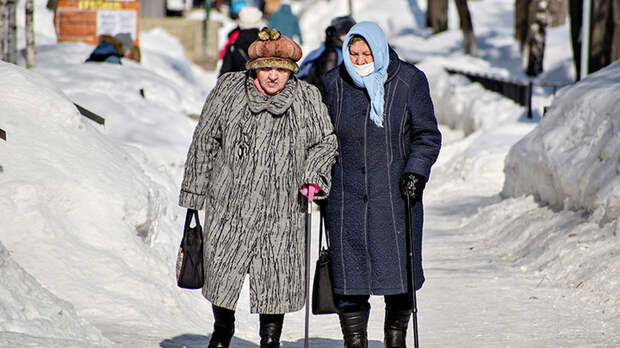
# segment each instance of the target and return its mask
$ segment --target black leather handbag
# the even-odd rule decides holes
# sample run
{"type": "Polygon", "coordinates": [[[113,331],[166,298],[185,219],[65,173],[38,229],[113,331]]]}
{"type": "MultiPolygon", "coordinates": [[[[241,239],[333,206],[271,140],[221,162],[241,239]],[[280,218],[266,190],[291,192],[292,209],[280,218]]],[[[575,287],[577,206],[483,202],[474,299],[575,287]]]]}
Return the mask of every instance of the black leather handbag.
{"type": "Polygon", "coordinates": [[[176,271],[177,285],[182,288],[189,289],[197,289],[202,288],[204,281],[203,258],[203,246],[202,229],[199,220],[197,211],[192,209],[188,209],[185,221],[183,238],[180,244],[177,256],[177,264],[176,271]],[[192,217],[195,217],[195,226],[191,227],[192,217]]]}
{"type": "Polygon", "coordinates": [[[319,257],[316,263],[312,292],[312,313],[316,315],[319,314],[329,314],[338,313],[339,311],[333,291],[332,282],[332,277],[329,253],[329,239],[326,232],[326,248],[322,248],[323,222],[323,217],[321,213],[320,219],[319,238],[319,257]]]}

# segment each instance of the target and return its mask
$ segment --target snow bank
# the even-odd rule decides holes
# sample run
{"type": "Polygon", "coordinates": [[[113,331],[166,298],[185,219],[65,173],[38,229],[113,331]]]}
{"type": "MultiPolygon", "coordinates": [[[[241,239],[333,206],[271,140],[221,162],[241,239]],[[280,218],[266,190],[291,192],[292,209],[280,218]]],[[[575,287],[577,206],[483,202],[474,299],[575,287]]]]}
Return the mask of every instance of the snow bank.
{"type": "Polygon", "coordinates": [[[620,106],[617,99],[620,94],[620,60],[608,67],[589,76],[573,86],[563,89],[556,98],[549,111],[537,128],[512,147],[507,157],[505,169],[506,179],[502,194],[511,197],[533,194],[538,199],[560,209],[585,210],[593,215],[593,221],[602,224],[612,222],[616,224],[620,213],[620,106]]]}
{"type": "Polygon", "coordinates": [[[55,86],[39,74],[5,63],[0,63],[0,124],[7,133],[7,141],[0,144],[0,164],[3,168],[0,178],[0,240],[11,252],[14,260],[57,296],[73,304],[79,314],[103,331],[115,325],[130,327],[145,327],[166,326],[152,329],[155,334],[181,327],[189,329],[195,326],[178,312],[193,313],[202,309],[205,304],[188,292],[177,288],[174,279],[174,246],[180,238],[180,227],[177,221],[180,210],[170,209],[174,205],[168,197],[176,194],[175,184],[167,188],[152,180],[158,174],[146,162],[144,154],[133,146],[126,145],[99,132],[91,121],[81,117],[69,99],[55,86]],[[146,317],[153,318],[155,323],[143,322],[146,317]]]}
{"type": "Polygon", "coordinates": [[[0,242],[0,276],[2,283],[0,290],[0,342],[0,346],[5,347],[39,346],[54,347],[75,347],[111,345],[111,342],[104,338],[99,331],[83,319],[79,317],[71,304],[60,299],[44,288],[29,274],[13,261],[8,250],[0,242]]]}

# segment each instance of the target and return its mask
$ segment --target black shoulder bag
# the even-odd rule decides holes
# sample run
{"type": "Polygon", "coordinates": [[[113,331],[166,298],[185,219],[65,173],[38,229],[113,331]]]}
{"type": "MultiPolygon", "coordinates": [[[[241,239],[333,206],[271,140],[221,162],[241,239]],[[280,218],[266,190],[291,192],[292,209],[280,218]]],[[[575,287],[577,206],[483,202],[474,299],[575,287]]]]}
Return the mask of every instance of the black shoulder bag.
{"type": "Polygon", "coordinates": [[[326,240],[327,248],[322,248],[323,222],[323,217],[320,213],[319,244],[319,256],[316,265],[313,284],[312,295],[312,314],[331,314],[339,312],[333,291],[331,270],[329,252],[329,239],[326,230],[326,240]]]}

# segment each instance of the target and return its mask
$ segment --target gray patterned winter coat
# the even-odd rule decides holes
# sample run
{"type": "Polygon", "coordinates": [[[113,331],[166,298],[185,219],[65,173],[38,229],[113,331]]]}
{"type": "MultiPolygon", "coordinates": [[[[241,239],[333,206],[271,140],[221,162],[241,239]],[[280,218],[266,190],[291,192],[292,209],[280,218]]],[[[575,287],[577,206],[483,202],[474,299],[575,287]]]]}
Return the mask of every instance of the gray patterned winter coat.
{"type": "Polygon", "coordinates": [[[234,310],[246,275],[250,274],[250,299],[252,312],[265,314],[292,312],[300,309],[304,305],[305,244],[304,215],[306,206],[300,194],[300,188],[307,183],[318,184],[326,193],[330,190],[331,168],[337,154],[337,143],[326,107],[322,102],[318,89],[292,77],[278,95],[271,97],[264,96],[257,90],[247,72],[235,72],[222,75],[207,100],[195,131],[186,162],[179,202],[182,207],[207,210],[204,225],[204,251],[205,281],[202,294],[215,305],[234,310]]]}

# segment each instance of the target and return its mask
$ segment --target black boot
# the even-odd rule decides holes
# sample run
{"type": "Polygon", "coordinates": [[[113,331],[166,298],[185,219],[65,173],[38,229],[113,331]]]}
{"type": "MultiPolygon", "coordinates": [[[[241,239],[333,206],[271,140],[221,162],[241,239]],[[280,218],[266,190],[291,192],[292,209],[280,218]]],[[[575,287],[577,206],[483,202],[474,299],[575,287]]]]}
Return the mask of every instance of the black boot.
{"type": "Polygon", "coordinates": [[[408,323],[412,313],[412,309],[394,309],[386,308],[384,328],[384,343],[386,348],[406,348],[406,334],[408,323]]]}
{"type": "Polygon", "coordinates": [[[260,314],[259,317],[260,325],[259,334],[261,338],[260,345],[261,348],[280,348],[280,338],[283,324],[284,314],[260,314]]]}
{"type": "Polygon", "coordinates": [[[344,340],[344,348],[367,348],[368,344],[367,337],[367,310],[365,309],[361,311],[345,312],[338,313],[344,340]]]}
{"type": "Polygon", "coordinates": [[[231,340],[234,334],[234,326],[235,316],[234,318],[235,311],[213,305],[213,314],[215,319],[213,332],[209,342],[208,348],[228,348],[231,340]]]}

